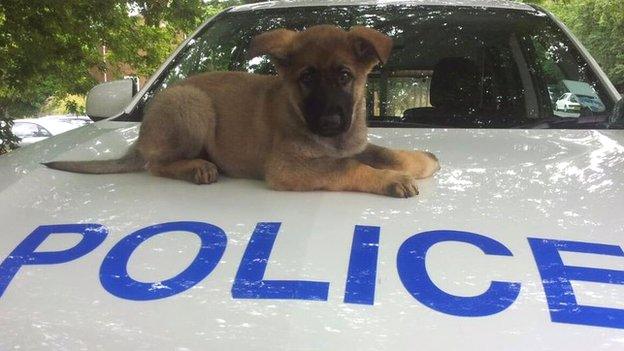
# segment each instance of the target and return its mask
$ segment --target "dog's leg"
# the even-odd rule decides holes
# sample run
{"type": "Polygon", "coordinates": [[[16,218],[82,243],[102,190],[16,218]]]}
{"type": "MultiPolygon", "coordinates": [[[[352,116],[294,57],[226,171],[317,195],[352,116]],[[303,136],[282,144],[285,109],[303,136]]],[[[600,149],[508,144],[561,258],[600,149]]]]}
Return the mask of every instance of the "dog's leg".
{"type": "Polygon", "coordinates": [[[311,160],[286,161],[282,160],[270,162],[266,175],[266,180],[270,187],[277,190],[306,191],[318,190],[366,192],[396,197],[411,197],[418,194],[418,189],[414,178],[410,173],[384,169],[376,169],[353,158],[333,159],[324,158],[311,160]]]}
{"type": "Polygon", "coordinates": [[[418,151],[393,150],[372,144],[368,144],[365,150],[354,157],[360,161],[372,167],[380,169],[390,169],[398,171],[408,172],[415,177],[420,179],[429,177],[440,169],[439,162],[436,156],[430,152],[418,151]]]}
{"type": "Polygon", "coordinates": [[[147,170],[153,175],[189,181],[198,184],[208,184],[217,181],[218,175],[218,170],[216,165],[202,158],[206,153],[206,139],[213,138],[215,121],[211,100],[199,89],[189,86],[175,86],[160,93],[150,105],[142,125],[137,145],[138,150],[143,158],[147,163],[147,170]]]}
{"type": "Polygon", "coordinates": [[[216,182],[218,178],[218,169],[214,164],[206,160],[200,159],[193,159],[189,160],[180,160],[165,164],[152,164],[148,165],[148,169],[153,175],[189,181],[198,184],[208,184],[216,182]]]}

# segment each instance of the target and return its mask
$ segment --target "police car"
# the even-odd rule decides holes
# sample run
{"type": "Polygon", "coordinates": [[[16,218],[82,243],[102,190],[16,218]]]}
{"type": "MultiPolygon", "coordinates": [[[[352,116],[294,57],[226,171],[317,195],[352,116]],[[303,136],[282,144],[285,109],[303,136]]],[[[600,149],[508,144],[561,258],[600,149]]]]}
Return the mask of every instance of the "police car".
{"type": "Polygon", "coordinates": [[[94,88],[88,96],[88,114],[99,121],[0,157],[0,350],[623,350],[624,346],[624,140],[621,97],[585,49],[561,23],[540,7],[498,0],[346,1],[279,1],[232,7],[200,26],[138,93],[130,81],[111,82],[94,88]],[[442,170],[432,178],[421,181],[418,198],[397,199],[361,193],[331,192],[281,192],[269,190],[263,182],[222,177],[217,184],[202,186],[142,174],[86,175],[49,170],[39,163],[60,159],[103,159],[121,156],[136,138],[143,110],[155,92],[189,75],[212,70],[238,70],[274,74],[267,58],[245,59],[249,40],[258,33],[281,27],[300,29],[319,23],[334,23],[344,27],[367,25],[391,35],[396,43],[390,61],[370,74],[367,104],[371,141],[389,147],[428,150],[440,157],[442,170]],[[554,100],[572,87],[593,92],[605,109],[559,117],[554,100]]]}

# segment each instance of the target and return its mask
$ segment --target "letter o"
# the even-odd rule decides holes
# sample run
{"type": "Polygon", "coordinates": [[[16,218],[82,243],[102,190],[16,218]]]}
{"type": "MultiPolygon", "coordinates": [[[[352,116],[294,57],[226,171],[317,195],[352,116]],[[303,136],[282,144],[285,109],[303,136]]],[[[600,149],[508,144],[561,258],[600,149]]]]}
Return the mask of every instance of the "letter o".
{"type": "Polygon", "coordinates": [[[112,294],[118,297],[131,300],[152,300],[164,298],[180,293],[194,286],[211,273],[219,262],[225,250],[227,243],[227,237],[221,228],[207,223],[187,221],[183,222],[171,222],[154,225],[140,229],[120,240],[109,252],[103,261],[100,270],[100,280],[103,287],[112,294]],[[158,282],[149,283],[136,281],[128,275],[127,266],[131,255],[138,246],[155,235],[163,234],[175,231],[181,231],[195,233],[201,239],[201,247],[193,262],[183,271],[174,277],[158,282]]]}

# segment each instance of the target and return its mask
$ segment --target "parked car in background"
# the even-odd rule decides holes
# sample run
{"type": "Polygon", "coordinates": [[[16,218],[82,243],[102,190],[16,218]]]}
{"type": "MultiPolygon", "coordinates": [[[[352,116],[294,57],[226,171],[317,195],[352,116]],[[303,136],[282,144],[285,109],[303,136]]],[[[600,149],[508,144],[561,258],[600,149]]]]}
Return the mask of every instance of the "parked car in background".
{"type": "Polygon", "coordinates": [[[579,101],[575,94],[569,93],[564,93],[556,102],[556,109],[561,111],[580,112],[582,106],[579,101]]]}
{"type": "Polygon", "coordinates": [[[556,109],[560,111],[573,112],[580,112],[583,107],[587,108],[587,109],[593,113],[599,113],[605,111],[605,105],[601,102],[599,98],[595,96],[577,94],[569,93],[564,93],[556,102],[556,109]]]}
{"type": "Polygon", "coordinates": [[[94,122],[87,116],[83,115],[76,115],[68,114],[66,115],[51,115],[40,117],[38,119],[44,119],[64,122],[72,124],[79,126],[83,126],[94,122]]]}
{"type": "Polygon", "coordinates": [[[79,127],[84,124],[72,123],[66,120],[44,117],[42,118],[38,118],[18,119],[13,121],[12,131],[14,135],[20,139],[18,146],[30,145],[34,143],[79,127]]]}

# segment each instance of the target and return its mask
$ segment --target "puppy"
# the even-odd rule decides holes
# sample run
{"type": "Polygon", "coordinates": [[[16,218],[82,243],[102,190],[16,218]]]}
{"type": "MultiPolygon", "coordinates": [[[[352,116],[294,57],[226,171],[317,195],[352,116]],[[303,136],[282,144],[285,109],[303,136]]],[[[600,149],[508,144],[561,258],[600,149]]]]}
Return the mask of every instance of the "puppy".
{"type": "Polygon", "coordinates": [[[199,184],[209,184],[217,181],[219,173],[232,177],[264,179],[270,188],[278,190],[303,191],[321,190],[366,192],[397,197],[411,197],[418,194],[415,179],[429,177],[440,168],[435,156],[429,152],[393,150],[367,143],[365,88],[367,75],[378,62],[385,63],[390,56],[392,45],[391,38],[373,29],[356,26],[347,32],[335,26],[319,25],[300,32],[280,29],[261,34],[254,38],[249,49],[249,57],[269,55],[278,72],[277,76],[257,75],[239,72],[208,73],[190,77],[158,93],[146,110],[137,141],[126,155],[118,160],[71,162],[66,161],[46,163],[49,168],[85,173],[120,173],[146,169],[153,175],[185,180],[199,184]]]}

